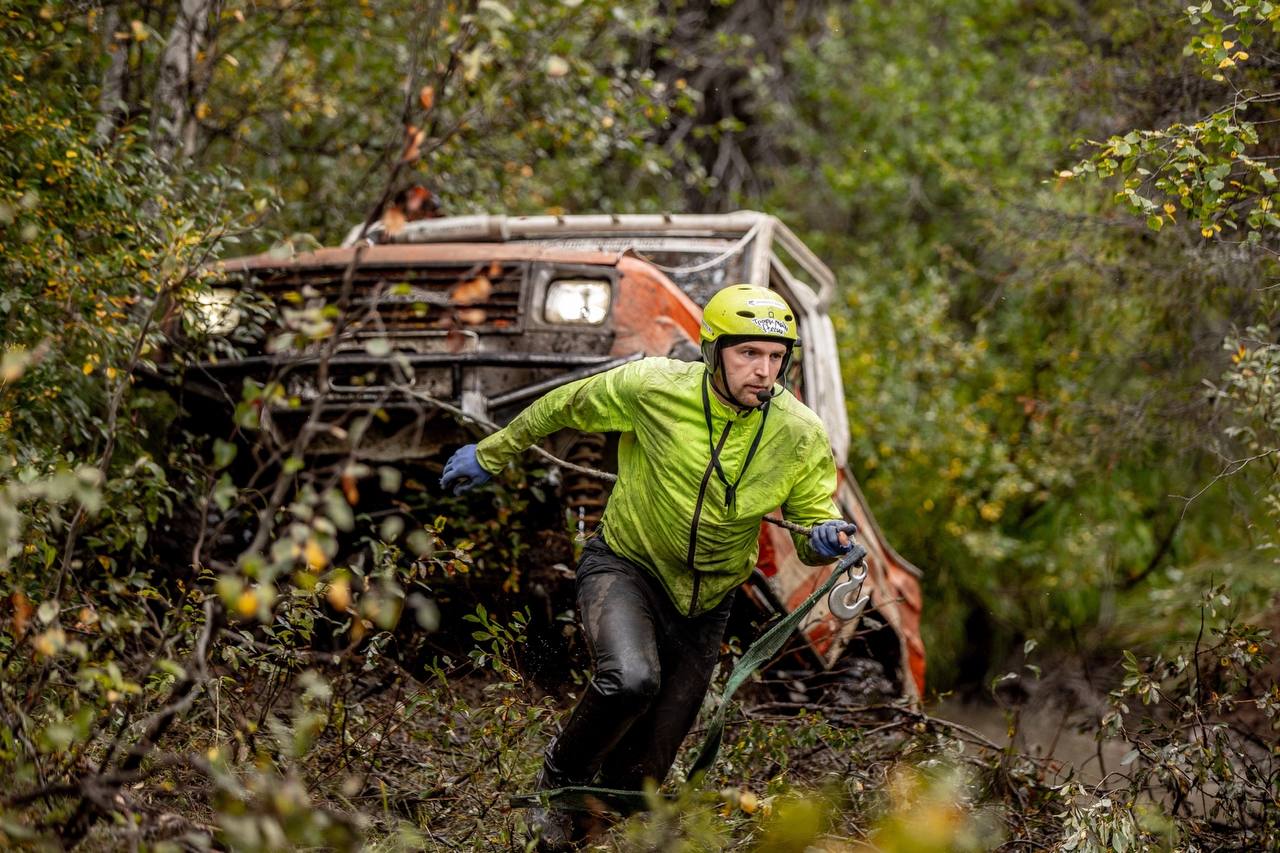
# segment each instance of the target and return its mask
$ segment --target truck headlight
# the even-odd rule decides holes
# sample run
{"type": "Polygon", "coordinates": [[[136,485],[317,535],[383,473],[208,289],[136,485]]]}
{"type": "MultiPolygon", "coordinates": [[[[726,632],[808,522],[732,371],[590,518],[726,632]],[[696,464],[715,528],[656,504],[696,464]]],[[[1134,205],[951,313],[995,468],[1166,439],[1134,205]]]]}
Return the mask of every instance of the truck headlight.
{"type": "Polygon", "coordinates": [[[241,318],[241,311],[234,305],[238,291],[228,288],[214,288],[197,295],[194,302],[186,311],[187,322],[201,332],[212,335],[227,335],[236,328],[241,318]]]}
{"type": "Polygon", "coordinates": [[[606,281],[575,279],[563,279],[552,282],[548,289],[544,307],[544,319],[550,323],[599,325],[604,322],[609,312],[611,297],[610,283],[606,281]]]}

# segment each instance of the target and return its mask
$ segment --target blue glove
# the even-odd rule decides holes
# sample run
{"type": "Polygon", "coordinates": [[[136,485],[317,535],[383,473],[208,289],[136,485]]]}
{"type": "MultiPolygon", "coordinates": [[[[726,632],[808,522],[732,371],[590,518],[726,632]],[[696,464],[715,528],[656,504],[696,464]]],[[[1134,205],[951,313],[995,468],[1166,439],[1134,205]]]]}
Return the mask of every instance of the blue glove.
{"type": "Polygon", "coordinates": [[[842,544],[839,537],[841,533],[851,534],[856,533],[857,528],[855,524],[841,520],[829,520],[813,526],[810,535],[810,545],[818,555],[827,558],[836,558],[849,552],[853,546],[852,540],[848,539],[842,544]]]}
{"type": "Polygon", "coordinates": [[[480,465],[477,459],[477,444],[468,444],[457,450],[445,465],[440,483],[443,489],[453,488],[454,495],[460,495],[464,492],[491,479],[492,475],[480,465]]]}

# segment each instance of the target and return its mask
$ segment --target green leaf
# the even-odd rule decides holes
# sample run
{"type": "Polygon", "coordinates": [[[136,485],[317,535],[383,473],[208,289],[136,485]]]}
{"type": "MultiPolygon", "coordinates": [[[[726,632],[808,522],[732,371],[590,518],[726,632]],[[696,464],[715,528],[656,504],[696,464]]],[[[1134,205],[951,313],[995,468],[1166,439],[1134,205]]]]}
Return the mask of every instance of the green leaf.
{"type": "Polygon", "coordinates": [[[237,453],[237,446],[233,443],[219,438],[214,440],[214,466],[216,470],[227,466],[233,461],[237,453]]]}
{"type": "MultiPolygon", "coordinates": [[[[187,678],[187,673],[184,667],[177,662],[166,658],[162,658],[156,662],[156,668],[163,672],[167,673],[180,680],[187,678]]],[[[237,596],[239,591],[237,589],[237,596]]]]}
{"type": "Polygon", "coordinates": [[[390,515],[382,523],[379,530],[379,536],[385,542],[392,542],[396,540],[404,530],[404,520],[398,515],[390,515]]]}
{"type": "Polygon", "coordinates": [[[399,490],[402,480],[402,475],[399,469],[391,466],[380,466],[378,469],[379,480],[382,491],[389,493],[394,493],[399,490]]]}
{"type": "Polygon", "coordinates": [[[435,552],[433,537],[424,530],[419,529],[411,532],[408,536],[406,543],[412,552],[417,555],[420,559],[429,559],[435,552]]]}

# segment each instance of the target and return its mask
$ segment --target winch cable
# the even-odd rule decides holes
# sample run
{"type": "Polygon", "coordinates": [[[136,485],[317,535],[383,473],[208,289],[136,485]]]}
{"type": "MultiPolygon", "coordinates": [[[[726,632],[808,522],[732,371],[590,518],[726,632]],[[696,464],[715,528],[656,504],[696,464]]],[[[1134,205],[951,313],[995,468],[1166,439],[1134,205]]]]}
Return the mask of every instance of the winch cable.
{"type": "MultiPolygon", "coordinates": [[[[697,785],[714,764],[721,745],[730,699],[751,676],[777,654],[798,625],[821,599],[829,594],[845,573],[863,564],[868,551],[854,540],[851,550],[837,562],[830,576],[796,608],[778,621],[748,647],[733,669],[719,698],[702,743],[688,774],[691,783],[697,785]]],[[[570,810],[598,811],[604,806],[628,814],[649,808],[645,792],[589,786],[567,786],[511,795],[508,802],[514,809],[547,805],[570,810]]],[[[400,386],[401,391],[495,433],[499,428],[496,424],[408,386],[400,386]]],[[[536,445],[533,450],[552,463],[586,475],[616,483],[617,475],[564,461],[536,445]]],[[[811,535],[812,528],[782,519],[765,516],[763,521],[804,536],[811,535]]]]}

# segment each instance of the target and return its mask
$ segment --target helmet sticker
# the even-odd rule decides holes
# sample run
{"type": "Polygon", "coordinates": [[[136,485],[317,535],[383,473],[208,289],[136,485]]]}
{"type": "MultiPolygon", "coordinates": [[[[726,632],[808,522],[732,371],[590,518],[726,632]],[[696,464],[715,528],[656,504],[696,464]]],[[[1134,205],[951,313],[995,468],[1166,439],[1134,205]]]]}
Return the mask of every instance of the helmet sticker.
{"type": "Polygon", "coordinates": [[[772,318],[755,318],[751,321],[764,333],[772,335],[786,335],[788,331],[787,324],[779,320],[772,318]]]}

